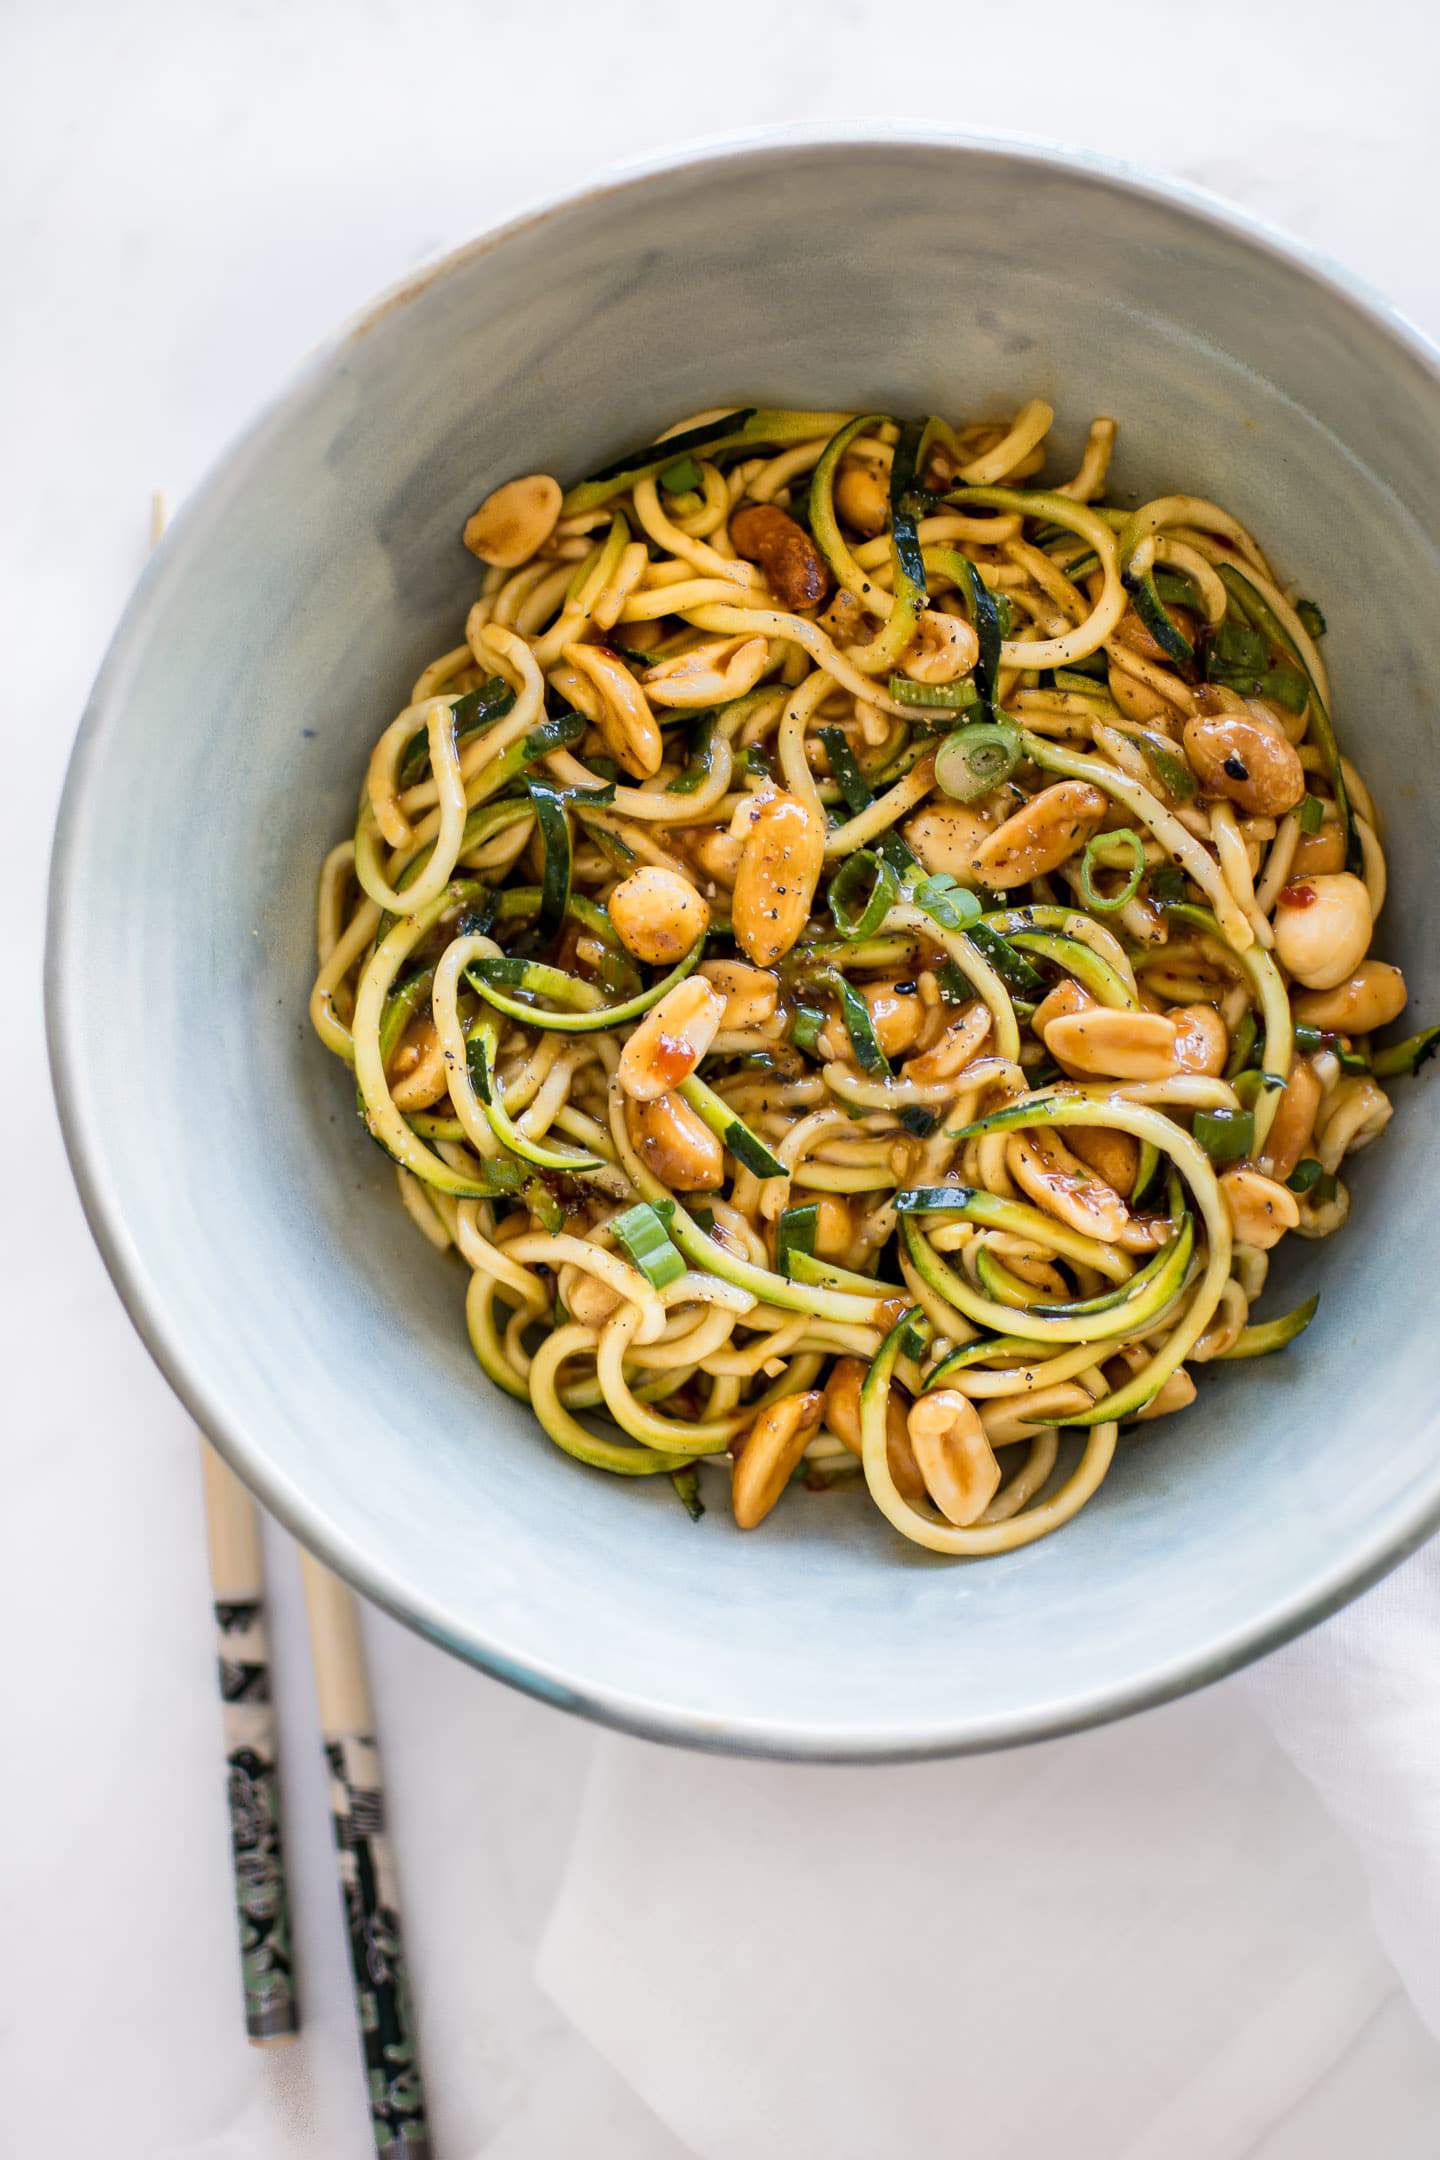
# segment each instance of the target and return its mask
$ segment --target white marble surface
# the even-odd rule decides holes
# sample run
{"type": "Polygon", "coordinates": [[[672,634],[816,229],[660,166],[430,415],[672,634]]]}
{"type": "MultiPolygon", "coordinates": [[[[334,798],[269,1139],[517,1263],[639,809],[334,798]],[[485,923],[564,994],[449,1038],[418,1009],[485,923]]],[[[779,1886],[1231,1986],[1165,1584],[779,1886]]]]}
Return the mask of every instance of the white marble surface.
{"type": "MultiPolygon", "coordinates": [[[[9,1146],[0,1266],[6,1494],[0,1529],[4,1774],[0,1781],[0,2072],[7,2150],[62,2160],[276,2160],[367,2151],[291,1551],[271,1539],[290,1847],[307,2023],[299,2048],[262,2059],[240,2040],[194,1438],[133,1337],[85,1235],[51,1114],[40,1033],[38,980],[44,865],[66,750],[89,681],[143,555],[151,488],[182,495],[255,405],[339,318],[425,257],[616,160],[689,138],[794,120],[892,118],[1048,133],[1214,187],[1334,252],[1440,331],[1440,265],[1433,243],[1435,27],[1428,4],[1212,0],[1203,10],[1159,0],[1032,0],[1023,10],[959,5],[906,25],[878,0],[733,1],[720,15],[627,1],[528,7],[488,0],[240,0],[220,11],[169,0],[12,0],[0,14],[0,247],[9,317],[0,351],[0,663],[12,897],[0,918],[9,999],[0,1076],[9,1146]]],[[[561,1870],[592,1741],[585,1729],[503,1691],[371,1615],[368,1625],[437,2142],[443,2160],[679,2160],[685,2150],[573,2030],[533,1978],[533,1953],[561,1870]]],[[[1440,2051],[1384,1982],[1343,2060],[1252,2147],[1254,2160],[1417,2160],[1435,2151],[1440,2051]]]]}

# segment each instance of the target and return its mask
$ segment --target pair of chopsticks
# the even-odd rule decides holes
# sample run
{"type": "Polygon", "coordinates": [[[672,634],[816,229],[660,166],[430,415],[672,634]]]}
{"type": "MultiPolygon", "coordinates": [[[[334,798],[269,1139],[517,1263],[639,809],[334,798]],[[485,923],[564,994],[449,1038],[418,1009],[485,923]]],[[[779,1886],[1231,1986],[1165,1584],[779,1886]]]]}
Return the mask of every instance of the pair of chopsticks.
{"type": "MultiPolygon", "coordinates": [[[[302,1550],[300,1557],[339,1876],[375,2144],[380,2160],[429,2160],[430,2147],[401,1938],[394,1870],[385,1828],[384,1798],[356,1607],[352,1594],[313,1556],[302,1550]]],[[[276,1738],[264,1613],[261,1523],[255,1500],[209,1445],[204,1443],[204,1480],[227,1766],[231,1834],[247,2037],[259,2047],[287,2041],[298,2034],[299,2020],[281,1839],[276,1738]]]]}

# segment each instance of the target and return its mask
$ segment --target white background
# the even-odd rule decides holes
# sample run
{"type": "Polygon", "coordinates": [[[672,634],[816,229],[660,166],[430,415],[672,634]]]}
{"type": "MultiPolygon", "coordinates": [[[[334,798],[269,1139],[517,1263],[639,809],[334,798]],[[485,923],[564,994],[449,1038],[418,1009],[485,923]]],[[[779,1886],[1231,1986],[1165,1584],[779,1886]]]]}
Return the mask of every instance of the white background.
{"type": "MultiPolygon", "coordinates": [[[[289,1838],[308,2029],[282,2070],[241,2042],[193,1436],[133,1338],[84,1233],[54,1127],[40,1037],[38,977],[47,843],[70,737],[110,630],[143,558],[151,489],[179,496],[316,341],[384,284],[526,204],[670,143],[791,121],[894,119],[1031,133],[1105,151],[1225,192],[1361,270],[1433,333],[1440,330],[1440,257],[1435,246],[1435,28],[1426,2],[1045,0],[914,10],[863,0],[696,9],[623,0],[228,0],[226,5],[8,0],[0,11],[0,275],[0,704],[6,812],[3,1242],[0,1323],[5,1475],[0,1563],[5,1652],[0,1689],[0,2148],[49,2160],[267,2160],[367,2152],[291,1554],[273,1540],[289,1838]]],[[[519,2160],[678,2160],[684,2151],[540,1992],[530,1962],[568,1845],[591,1737],[374,1620],[369,1632],[439,2153],[519,2160]]],[[[1344,2108],[1319,2092],[1252,2145],[1255,2160],[1433,2154],[1440,2109],[1438,2053],[1393,1995],[1361,2038],[1344,2108]]]]}

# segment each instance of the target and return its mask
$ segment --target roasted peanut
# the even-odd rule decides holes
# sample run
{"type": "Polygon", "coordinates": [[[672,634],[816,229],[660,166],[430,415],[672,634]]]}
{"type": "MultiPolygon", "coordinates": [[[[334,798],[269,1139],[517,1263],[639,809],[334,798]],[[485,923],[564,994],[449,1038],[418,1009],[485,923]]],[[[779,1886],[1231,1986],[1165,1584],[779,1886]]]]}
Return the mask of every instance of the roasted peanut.
{"type": "Polygon", "coordinates": [[[1312,1064],[1302,1058],[1294,1064],[1279,1100],[1259,1164],[1260,1169],[1269,1177],[1281,1182],[1287,1179],[1310,1145],[1322,1092],[1321,1084],[1312,1064]]]}
{"type": "Polygon", "coordinates": [[[1296,1197],[1288,1188],[1253,1168],[1237,1167],[1224,1171],[1218,1180],[1237,1242],[1264,1250],[1273,1247],[1286,1232],[1298,1225],[1300,1212],[1296,1197]]]}
{"type": "Polygon", "coordinates": [[[922,1086],[955,1077],[965,1069],[982,1048],[991,1028],[991,1016],[986,1006],[978,1002],[965,1010],[960,1017],[948,1025],[938,1044],[907,1059],[903,1077],[922,1086]]]}
{"type": "Polygon", "coordinates": [[[621,944],[635,957],[650,965],[673,965],[681,959],[709,929],[710,911],[706,902],[687,878],[664,867],[645,865],[628,875],[612,891],[608,905],[610,919],[621,944]]]}
{"type": "Polygon", "coordinates": [[[600,696],[599,724],[610,752],[627,773],[641,779],[655,776],[663,761],[663,738],[644,691],[618,655],[601,645],[570,643],[562,648],[562,658],[588,680],[600,696]]]}
{"type": "Polygon", "coordinates": [[[581,1325],[594,1328],[602,1327],[621,1303],[616,1293],[588,1271],[578,1268],[567,1268],[562,1271],[560,1286],[561,1298],[571,1317],[581,1325]]]}
{"type": "Polygon", "coordinates": [[[1034,1030],[1043,1040],[1046,1028],[1056,1019],[1095,1009],[1098,1001],[1075,980],[1067,975],[1062,977],[1035,1008],[1031,1023],[1034,1030]]]}
{"type": "Polygon", "coordinates": [[[1041,790],[988,836],[975,851],[972,863],[974,878],[1000,891],[1054,871],[1084,846],[1107,814],[1108,798],[1099,790],[1081,781],[1065,780],[1041,790]]]}
{"type": "Polygon", "coordinates": [[[1337,814],[1328,807],[1318,833],[1300,835],[1291,864],[1290,875],[1291,881],[1342,871],[1345,865],[1346,846],[1344,830],[1337,814]]]}
{"type": "Polygon", "coordinates": [[[732,1508],[738,1528],[755,1528],[773,1508],[821,1421],[822,1391],[812,1390],[782,1398],[759,1413],[739,1445],[732,1471],[732,1508]]]}
{"type": "Polygon", "coordinates": [[[1279,816],[1295,807],[1305,792],[1305,774],[1296,750],[1281,733],[1252,718],[1228,711],[1212,714],[1197,714],[1185,723],[1183,738],[1187,757],[1206,793],[1226,798],[1249,813],[1279,816]]]}
{"type": "Polygon", "coordinates": [[[1292,881],[1281,891],[1274,919],[1275,955],[1296,981],[1314,990],[1335,990],[1357,970],[1368,949],[1373,929],[1368,891],[1360,879],[1345,871],[1292,881]]]}
{"type": "Polygon", "coordinates": [[[869,538],[885,530],[889,517],[889,497],[886,476],[875,466],[864,460],[850,459],[844,463],[837,478],[834,493],[835,507],[840,517],[855,530],[869,538]]]}
{"type": "Polygon", "coordinates": [[[1032,1132],[1012,1135],[1005,1156],[1015,1181],[1035,1204],[1075,1231],[1113,1243],[1128,1224],[1128,1208],[1112,1187],[1096,1177],[1050,1132],[1032,1132]]]}
{"type": "Polygon", "coordinates": [[[1294,1017],[1300,1024],[1351,1035],[1366,1034],[1386,1025],[1400,1016],[1408,996],[1402,972],[1391,964],[1366,959],[1352,975],[1333,988],[1307,991],[1293,1001],[1294,1017]]]}
{"type": "Polygon", "coordinates": [[[979,652],[978,637],[967,620],[940,611],[927,609],[922,613],[916,635],[900,662],[904,673],[914,681],[929,684],[947,684],[967,674],[975,667],[979,652]]]}
{"type": "Polygon", "coordinates": [[[758,797],[753,821],[744,839],[734,890],[732,917],[736,939],[747,957],[758,966],[770,966],[792,948],[804,928],[824,863],[825,829],[820,810],[783,791],[773,790],[758,797]]]}
{"type": "Polygon", "coordinates": [[[1229,1035],[1223,1018],[1215,1008],[1207,1004],[1197,1004],[1173,1009],[1168,1016],[1179,1030],[1174,1051],[1179,1072],[1217,1076],[1224,1071],[1229,1052],[1229,1035]]]}
{"type": "Polygon", "coordinates": [[[738,697],[753,689],[772,663],[767,639],[741,635],[703,645],[654,663],[644,674],[644,689],[654,704],[675,708],[708,706],[738,697]]]}
{"type": "Polygon", "coordinates": [[[1333,1174],[1347,1154],[1359,1151],[1377,1137],[1393,1116],[1393,1105],[1384,1090],[1366,1077],[1348,1076],[1341,1080],[1323,1103],[1317,1129],[1316,1155],[1325,1169],[1333,1174]]]}
{"type": "Polygon", "coordinates": [[[700,972],[726,1001],[722,1027],[728,1030],[762,1027],[773,1018],[777,1010],[778,986],[775,977],[767,971],[739,961],[713,960],[705,962],[700,972]]]}
{"type": "Polygon", "coordinates": [[[700,870],[719,885],[733,886],[741,858],[742,842],[739,836],[728,831],[711,828],[695,835],[689,842],[690,849],[700,870]]]}
{"type": "Polygon", "coordinates": [[[976,851],[989,836],[991,828],[979,814],[958,804],[942,806],[932,803],[908,819],[902,828],[904,836],[928,873],[948,873],[959,883],[971,888],[979,881],[973,865],[976,851]]]}
{"type": "Polygon", "coordinates": [[[1179,1026],[1171,1017],[1157,1013],[1096,1007],[1092,1010],[1063,1016],[1050,1022],[1044,1034],[1045,1045],[1062,1065],[1081,1073],[1127,1080],[1156,1080],[1171,1077],[1178,1069],[1179,1026]]]}
{"type": "Polygon", "coordinates": [[[1139,1144],[1130,1134],[1103,1127],[1075,1127],[1067,1129],[1067,1143],[1072,1152],[1121,1198],[1127,1200],[1133,1190],[1139,1166],[1139,1144]]]}
{"type": "Polygon", "coordinates": [[[1090,1408],[1091,1398],[1084,1388],[1073,1382],[1060,1382],[1015,1396],[987,1399],[981,1406],[981,1420],[991,1447],[1010,1444],[1033,1437],[1037,1428],[1059,1425],[1090,1408]]]}
{"type": "Polygon", "coordinates": [[[860,640],[864,636],[867,618],[859,601],[843,587],[835,592],[826,608],[816,619],[820,627],[839,645],[860,640]]]}
{"type": "Polygon", "coordinates": [[[626,1041],[619,1060],[618,1077],[623,1090],[637,1101],[651,1101],[676,1087],[696,1070],[718,1031],[725,1009],[725,1000],[703,976],[695,975],[679,982],[644,1015],[626,1041]]]}
{"type": "MultiPolygon", "coordinates": [[[[867,1369],[865,1362],[855,1358],[839,1358],[833,1366],[824,1393],[824,1423],[854,1456],[863,1456],[860,1420],[860,1391],[867,1369]]],[[[927,1491],[910,1445],[906,1419],[910,1398],[903,1389],[892,1385],[887,1405],[887,1461],[895,1488],[911,1506],[923,1503],[927,1491]]]]}
{"type": "Polygon", "coordinates": [[[730,537],[738,555],[759,565],[764,571],[769,588],[780,608],[794,612],[815,608],[824,597],[831,582],[828,569],[813,542],[794,518],[772,503],[748,505],[731,515],[730,537]]]}
{"type": "Polygon", "coordinates": [[[631,1139],[646,1165],[663,1184],[675,1191],[704,1191],[720,1189],[725,1174],[722,1143],[679,1095],[667,1093],[645,1101],[631,1100],[626,1109],[631,1139]]]}
{"type": "Polygon", "coordinates": [[[562,502],[562,490],[552,476],[536,474],[514,479],[492,492],[469,518],[463,532],[464,545],[481,560],[494,567],[515,568],[526,562],[549,538],[558,519],[562,502]]]}
{"type": "Polygon", "coordinates": [[[984,1512],[999,1487],[1001,1472],[979,1413],[969,1399],[957,1390],[942,1388],[918,1397],[908,1413],[907,1426],[911,1447],[929,1495],[943,1516],[957,1525],[971,1524],[984,1512]]]}

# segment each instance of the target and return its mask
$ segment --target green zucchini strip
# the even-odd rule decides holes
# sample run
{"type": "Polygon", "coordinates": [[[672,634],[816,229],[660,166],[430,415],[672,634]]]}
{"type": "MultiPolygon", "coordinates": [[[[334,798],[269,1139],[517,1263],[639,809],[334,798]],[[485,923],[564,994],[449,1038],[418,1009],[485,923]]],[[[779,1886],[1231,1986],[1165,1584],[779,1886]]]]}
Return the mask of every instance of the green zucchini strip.
{"type": "Polygon", "coordinates": [[[1069,667],[1102,647],[1118,625],[1127,606],[1127,594],[1120,575],[1115,537],[1107,523],[1090,508],[1067,497],[1043,491],[1023,491],[1010,488],[966,486],[950,491],[944,500],[958,506],[973,505],[1017,513],[1026,518],[1046,518],[1089,541],[1101,563],[1103,583],[1101,593],[1089,617],[1073,629],[1057,637],[1033,641],[1003,640],[1000,651],[1000,665],[1025,670],[1069,667]]]}
{"type": "MultiPolygon", "coordinates": [[[[1205,1226],[1208,1250],[1205,1268],[1183,1316],[1167,1339],[1126,1385],[1096,1403],[1090,1412],[1068,1422],[1086,1425],[1130,1415],[1144,1407],[1181,1363],[1212,1319],[1229,1274],[1233,1240],[1229,1214],[1210,1163],[1191,1136],[1160,1112],[1140,1104],[1055,1095],[1012,1105],[960,1131],[962,1139],[986,1132],[1019,1130],[1040,1126],[1095,1125],[1125,1131],[1141,1141],[1149,1140],[1170,1158],[1193,1195],[1205,1226]]],[[[1082,1323],[1049,1323],[1043,1333],[1082,1323]]],[[[1032,1315],[1027,1324],[1042,1332],[1032,1315]]]]}
{"type": "MultiPolygon", "coordinates": [[[[1268,951],[1256,942],[1241,949],[1226,933],[1217,919],[1205,909],[1183,902],[1167,906],[1167,916],[1217,943],[1243,971],[1256,997],[1265,1031],[1261,1057],[1263,1071],[1283,1085],[1291,1071],[1294,1054],[1294,1024],[1289,994],[1275,962],[1268,951]]],[[[1254,1105],[1256,1149],[1263,1148],[1280,1101],[1280,1087],[1261,1088],[1254,1105]]]]}
{"type": "Polygon", "coordinates": [[[1236,1360],[1262,1356],[1284,1349],[1308,1327],[1318,1307],[1319,1297],[1318,1291],[1289,1313],[1265,1322],[1247,1325],[1241,1329],[1233,1346],[1220,1354],[1220,1360],[1236,1360]]]}
{"type": "Polygon", "coordinates": [[[884,422],[885,415],[868,414],[849,421],[835,432],[814,469],[809,502],[811,533],[838,584],[884,621],[871,642],[848,651],[847,656],[862,673],[879,674],[896,665],[914,638],[927,597],[925,569],[913,510],[909,506],[922,430],[920,424],[902,423],[892,462],[890,479],[892,592],[887,593],[857,562],[842,534],[834,506],[834,481],[844,455],[854,441],[884,422]]]}
{"type": "Polygon", "coordinates": [[[639,1017],[697,966],[705,943],[703,936],[669,973],[643,991],[617,1005],[595,1005],[588,1002],[600,994],[580,979],[539,963],[513,960],[507,956],[474,962],[466,972],[475,990],[496,1010],[513,1019],[541,1029],[573,1033],[602,1031],[639,1017]],[[506,995],[497,985],[502,982],[516,983],[538,995],[568,998],[583,1009],[552,1011],[506,995]]]}
{"type": "Polygon", "coordinates": [[[1378,1078],[1389,1078],[1415,1074],[1440,1048],[1440,1025],[1432,1025],[1401,1041],[1376,1052],[1373,1058],[1372,1069],[1378,1078]]]}
{"type": "Polygon", "coordinates": [[[554,933],[561,927],[570,895],[572,864],[572,850],[569,820],[562,793],[552,785],[532,777],[526,780],[526,791],[535,809],[543,854],[543,868],[539,918],[542,929],[554,933]]]}
{"type": "MultiPolygon", "coordinates": [[[[471,739],[495,721],[505,716],[514,706],[516,694],[503,677],[495,675],[473,690],[457,696],[451,701],[456,745],[471,739]]],[[[397,777],[400,788],[405,790],[425,779],[430,773],[430,749],[427,731],[421,727],[400,758],[397,777]]]]}
{"type": "Polygon", "coordinates": [[[570,518],[598,507],[686,455],[699,451],[710,457],[721,451],[746,445],[799,443],[827,436],[847,418],[844,414],[786,409],[740,408],[716,420],[672,435],[662,441],[631,451],[572,488],[563,499],[562,515],[570,518]]]}
{"type": "Polygon", "coordinates": [[[1126,1258],[1113,1247],[1068,1227],[1037,1207],[978,1188],[946,1184],[938,1187],[910,1188],[897,1193],[892,1204],[899,1215],[946,1214],[1029,1239],[1127,1286],[1134,1278],[1134,1270],[1126,1258]]]}
{"type": "Polygon", "coordinates": [[[493,1197],[497,1192],[515,1190],[516,1174],[513,1165],[491,1165],[478,1175],[455,1170],[419,1140],[390,1094],[381,1047],[380,1029],[385,1007],[396,978],[409,955],[447,913],[484,890],[472,880],[451,884],[416,914],[401,919],[377,947],[361,974],[357,990],[353,1029],[356,1077],[369,1130],[393,1158],[428,1186],[457,1198],[493,1197]]]}
{"type": "Polygon", "coordinates": [[[1115,968],[1090,945],[1077,938],[1052,931],[1039,929],[1014,931],[1008,939],[1012,947],[1048,961],[1072,976],[1103,1005],[1111,1009],[1135,1010],[1139,1005],[1138,996],[1115,968]]]}
{"type": "Polygon", "coordinates": [[[988,707],[994,703],[1002,646],[1001,618],[997,598],[970,559],[951,545],[936,545],[923,550],[926,568],[952,581],[962,596],[980,648],[974,672],[974,683],[981,699],[988,707]]]}
{"type": "Polygon", "coordinates": [[[1302,649],[1270,603],[1281,598],[1272,591],[1269,598],[1261,591],[1253,570],[1247,574],[1226,563],[1219,568],[1220,578],[1240,616],[1285,651],[1302,671],[1309,686],[1309,730],[1321,752],[1346,837],[1346,868],[1363,877],[1364,860],[1353,808],[1343,774],[1340,749],[1330,714],[1302,649]]]}
{"type": "Polygon", "coordinates": [[[506,1110],[494,1067],[499,1032],[494,1023],[482,1018],[467,1040],[467,1061],[474,1090],[495,1137],[509,1153],[538,1168],[577,1176],[606,1167],[602,1158],[590,1152],[557,1149],[530,1137],[512,1120],[506,1110]]]}
{"type": "MultiPolygon", "coordinates": [[[[1166,1266],[1114,1306],[1088,1312],[1058,1312],[1042,1319],[1032,1308],[1026,1312],[1025,1330],[1045,1343],[1097,1343],[1149,1331],[1179,1293],[1185,1281],[1190,1252],[1176,1244],[1168,1254],[1166,1266]]],[[[952,1268],[923,1235],[913,1217],[901,1218],[902,1246],[914,1269],[933,1291],[973,1323],[999,1333],[1010,1332],[1015,1322],[1012,1308],[975,1290],[959,1271],[952,1268]]]]}
{"type": "Polygon", "coordinates": [[[786,1167],[732,1109],[696,1074],[691,1074],[676,1090],[736,1160],[762,1180],[789,1175],[786,1167]]]}

